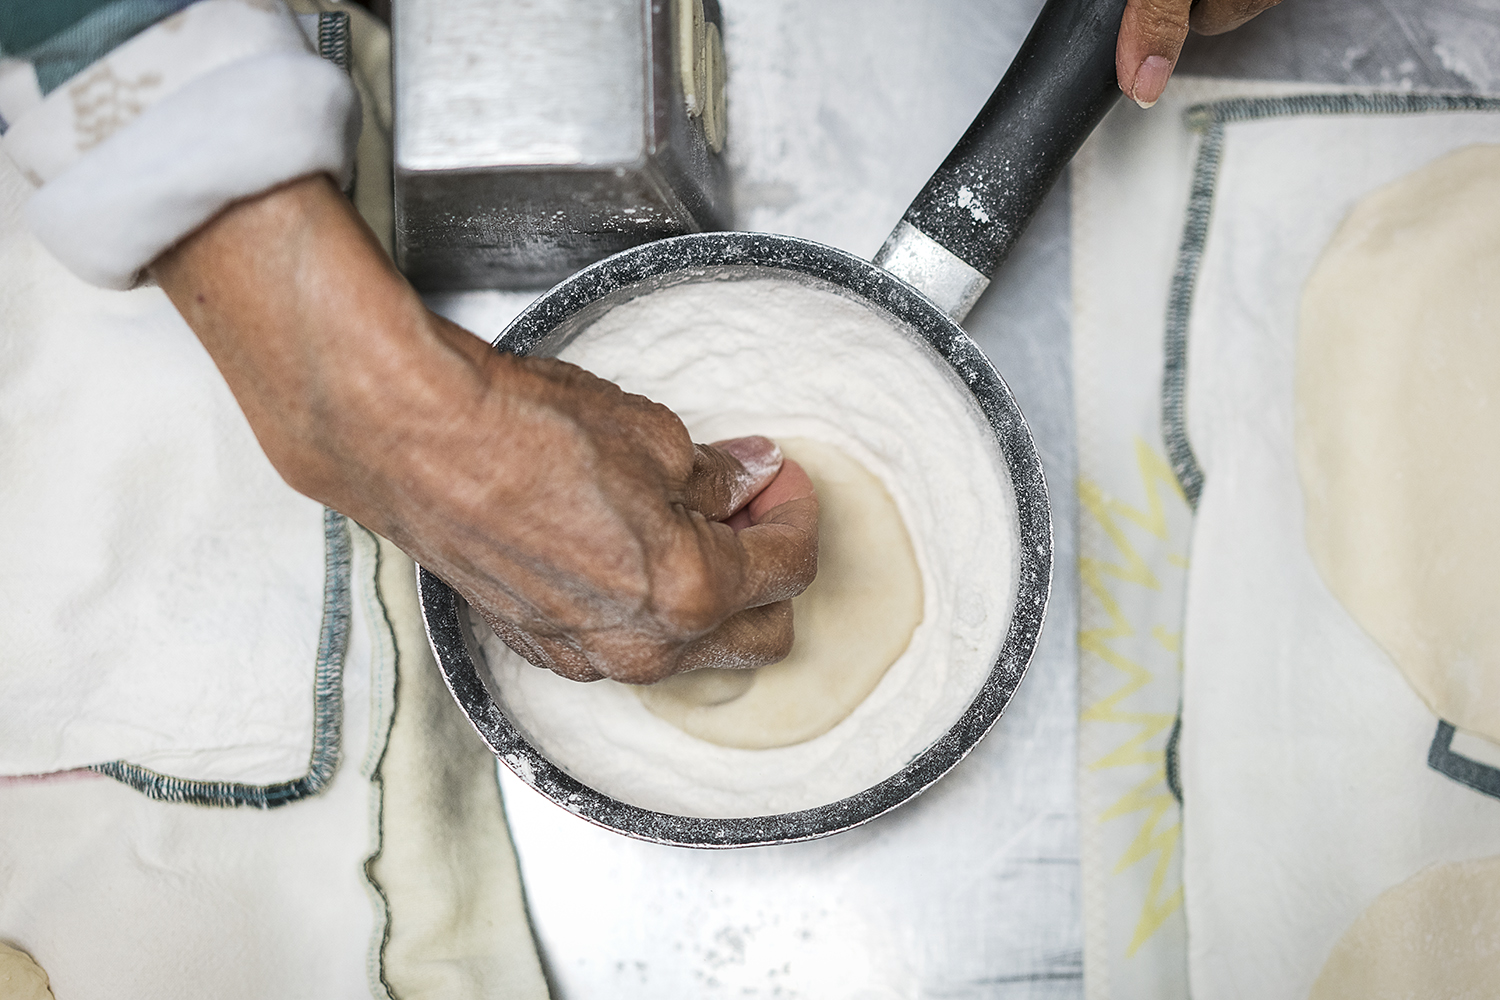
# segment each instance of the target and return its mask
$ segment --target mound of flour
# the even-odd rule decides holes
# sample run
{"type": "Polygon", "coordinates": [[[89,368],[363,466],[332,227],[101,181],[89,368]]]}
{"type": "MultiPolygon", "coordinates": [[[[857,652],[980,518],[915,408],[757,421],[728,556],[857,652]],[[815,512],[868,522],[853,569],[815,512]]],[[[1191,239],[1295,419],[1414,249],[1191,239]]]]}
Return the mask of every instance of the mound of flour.
{"type": "Polygon", "coordinates": [[[631,688],[607,680],[581,685],[532,666],[504,646],[475,615],[471,619],[502,697],[501,708],[532,744],[579,781],[622,801],[663,812],[702,817],[758,816],[811,808],[857,793],[894,774],[947,730],[972,700],[997,657],[1009,625],[1017,576],[1015,498],[991,432],[970,395],[935,355],[892,324],[886,316],[831,290],[773,277],[680,284],[616,306],[580,333],[558,356],[673,408],[699,442],[756,434],[825,440],[856,459],[886,485],[908,528],[922,576],[925,611],[909,645],[869,696],[843,722],[809,742],[767,750],[731,749],[696,739],[648,711],[631,688]]]}

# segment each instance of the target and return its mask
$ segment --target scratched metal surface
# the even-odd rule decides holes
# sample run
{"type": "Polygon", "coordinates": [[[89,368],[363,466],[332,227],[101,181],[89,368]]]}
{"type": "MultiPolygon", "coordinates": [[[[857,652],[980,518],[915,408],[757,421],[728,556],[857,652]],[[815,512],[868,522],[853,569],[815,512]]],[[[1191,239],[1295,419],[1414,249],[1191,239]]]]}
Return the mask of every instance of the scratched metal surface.
{"type": "MultiPolygon", "coordinates": [[[[996,729],[964,763],[920,799],[861,829],[813,843],[726,852],[700,852],[640,843],[591,827],[546,802],[502,771],[502,781],[535,929],[557,1000],[695,1000],[722,997],[872,1000],[1082,997],[1081,922],[1075,805],[1076,629],[1077,591],[1066,186],[1063,182],[965,325],[1011,384],[1033,427],[1056,505],[1055,595],[1030,674],[996,729]]],[[[870,257],[986,97],[1021,41],[1040,0],[924,0],[917,18],[910,0],[724,0],[737,227],[804,235],[870,257]]],[[[1500,0],[1291,0],[1232,35],[1192,41],[1182,60],[1185,71],[1214,75],[1472,90],[1500,90],[1500,0]]],[[[435,301],[442,310],[491,335],[525,303],[511,295],[480,293],[435,301]]]]}

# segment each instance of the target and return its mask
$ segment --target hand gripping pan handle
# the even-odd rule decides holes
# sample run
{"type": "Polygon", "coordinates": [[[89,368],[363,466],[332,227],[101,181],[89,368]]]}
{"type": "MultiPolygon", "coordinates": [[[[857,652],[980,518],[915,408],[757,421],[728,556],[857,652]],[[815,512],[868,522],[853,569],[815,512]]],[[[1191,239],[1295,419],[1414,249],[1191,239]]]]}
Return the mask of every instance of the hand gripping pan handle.
{"type": "Polygon", "coordinates": [[[873,261],[922,291],[956,321],[963,321],[1069,161],[1120,95],[1116,80],[1115,51],[1125,0],[1048,0],[1000,84],[946,160],[920,193],[873,261]]]}

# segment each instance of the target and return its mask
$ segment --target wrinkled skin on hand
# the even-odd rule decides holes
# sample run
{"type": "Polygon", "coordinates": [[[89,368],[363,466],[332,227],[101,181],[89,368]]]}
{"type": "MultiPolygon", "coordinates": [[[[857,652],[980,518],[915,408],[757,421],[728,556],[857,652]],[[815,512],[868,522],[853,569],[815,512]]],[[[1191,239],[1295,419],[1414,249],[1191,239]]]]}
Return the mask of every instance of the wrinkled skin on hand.
{"type": "Polygon", "coordinates": [[[460,592],[514,649],[535,663],[571,678],[648,682],[697,666],[755,667],[785,657],[793,636],[790,598],[809,585],[816,571],[817,501],[807,476],[763,437],[696,446],[671,410],[558,360],[503,355],[425,308],[330,181],[320,176],[299,180],[228,209],[153,264],[152,273],[214,358],[272,463],[291,486],[386,536],[460,592]]]}
{"type": "Polygon", "coordinates": [[[1200,34],[1209,35],[1221,34],[1238,27],[1264,11],[1279,4],[1282,0],[1129,0],[1123,16],[1116,51],[1116,70],[1121,90],[1143,107],[1150,107],[1160,98],[1174,68],[1190,28],[1200,34]]]}
{"type": "MultiPolygon", "coordinates": [[[[456,484],[445,469],[444,497],[464,497],[465,544],[435,561],[508,644],[531,661],[573,678],[646,682],[698,666],[749,667],[777,661],[787,655],[793,635],[790,598],[808,586],[816,570],[816,499],[806,475],[764,438],[739,439],[716,447],[693,444],[679,419],[667,408],[561,361],[489,354],[486,360],[506,389],[479,402],[479,411],[463,419],[467,427],[494,429],[471,443],[478,454],[513,456],[503,477],[476,465],[456,484]],[[739,532],[725,521],[742,510],[750,517],[739,532]]],[[[452,528],[448,513],[432,533],[452,528]]],[[[427,548],[413,537],[412,549],[427,548]]]]}

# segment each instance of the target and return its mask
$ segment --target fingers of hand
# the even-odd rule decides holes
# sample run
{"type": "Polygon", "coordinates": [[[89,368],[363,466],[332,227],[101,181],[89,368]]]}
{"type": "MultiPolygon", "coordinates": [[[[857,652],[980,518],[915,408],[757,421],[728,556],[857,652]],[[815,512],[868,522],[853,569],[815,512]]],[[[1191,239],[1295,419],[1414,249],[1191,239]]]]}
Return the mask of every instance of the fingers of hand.
{"type": "Polygon", "coordinates": [[[790,600],[786,600],[744,610],[730,617],[716,629],[685,647],[677,665],[678,672],[702,668],[746,669],[767,665],[784,659],[790,651],[794,637],[793,614],[790,600]]]}
{"type": "Polygon", "coordinates": [[[1282,0],[1200,0],[1192,10],[1190,20],[1191,28],[1200,34],[1211,35],[1223,33],[1240,26],[1264,11],[1279,4],[1282,0]]]}
{"type": "Polygon", "coordinates": [[[481,613],[496,635],[512,650],[534,665],[577,681],[592,681],[604,676],[592,667],[587,656],[574,644],[568,641],[534,635],[507,619],[481,609],[481,613]]]}
{"type": "Polygon", "coordinates": [[[782,494],[781,501],[750,518],[754,523],[736,533],[694,511],[682,510],[671,542],[653,559],[651,611],[668,630],[692,639],[720,625],[728,616],[740,610],[788,599],[803,591],[816,574],[817,546],[817,500],[804,472],[789,461],[784,467],[788,486],[772,492],[772,501],[782,494]]]}
{"type": "Polygon", "coordinates": [[[736,540],[745,550],[747,557],[747,582],[743,593],[745,606],[753,607],[788,599],[801,593],[812,581],[816,573],[818,544],[818,501],[810,479],[797,462],[786,460],[775,480],[752,500],[749,509],[753,525],[738,533],[736,540]]]}
{"type": "Polygon", "coordinates": [[[777,507],[786,502],[815,497],[815,491],[810,478],[800,464],[789,459],[784,461],[778,473],[751,501],[747,509],[754,524],[763,520],[777,507]]]}
{"type": "Polygon", "coordinates": [[[1122,18],[1116,53],[1116,72],[1121,90],[1143,107],[1150,107],[1161,97],[1187,34],[1191,0],[1129,0],[1122,18]]]}
{"type": "Polygon", "coordinates": [[[606,677],[628,683],[650,683],[676,672],[702,667],[751,668],[778,661],[788,653],[793,637],[791,598],[811,584],[817,565],[817,499],[810,479],[796,462],[786,461],[773,481],[736,515],[748,523],[737,535],[725,535],[724,526],[685,512],[694,535],[684,536],[679,558],[664,565],[668,584],[659,589],[657,613],[671,631],[706,632],[681,645],[626,629],[596,633],[582,645],[564,637],[538,634],[488,610],[484,615],[502,641],[533,664],[582,682],[606,677]]]}
{"type": "Polygon", "coordinates": [[[712,445],[695,445],[693,470],[684,490],[683,502],[689,509],[698,511],[712,521],[723,521],[742,508],[775,477],[781,466],[782,456],[779,448],[770,439],[762,437],[745,437],[718,442],[712,445]]]}
{"type": "Polygon", "coordinates": [[[684,648],[675,670],[682,671],[706,667],[733,669],[758,667],[781,660],[789,653],[794,635],[791,598],[806,589],[816,574],[818,501],[811,480],[798,463],[786,459],[774,479],[731,519],[737,532],[733,541],[744,548],[744,583],[740,596],[742,609],[684,648]]]}
{"type": "Polygon", "coordinates": [[[651,684],[674,674],[700,668],[748,669],[779,661],[788,654],[793,640],[793,615],[790,601],[781,602],[743,610],[732,615],[706,634],[684,645],[673,647],[647,641],[626,632],[601,633],[593,638],[589,657],[610,680],[630,684],[651,684]]]}

